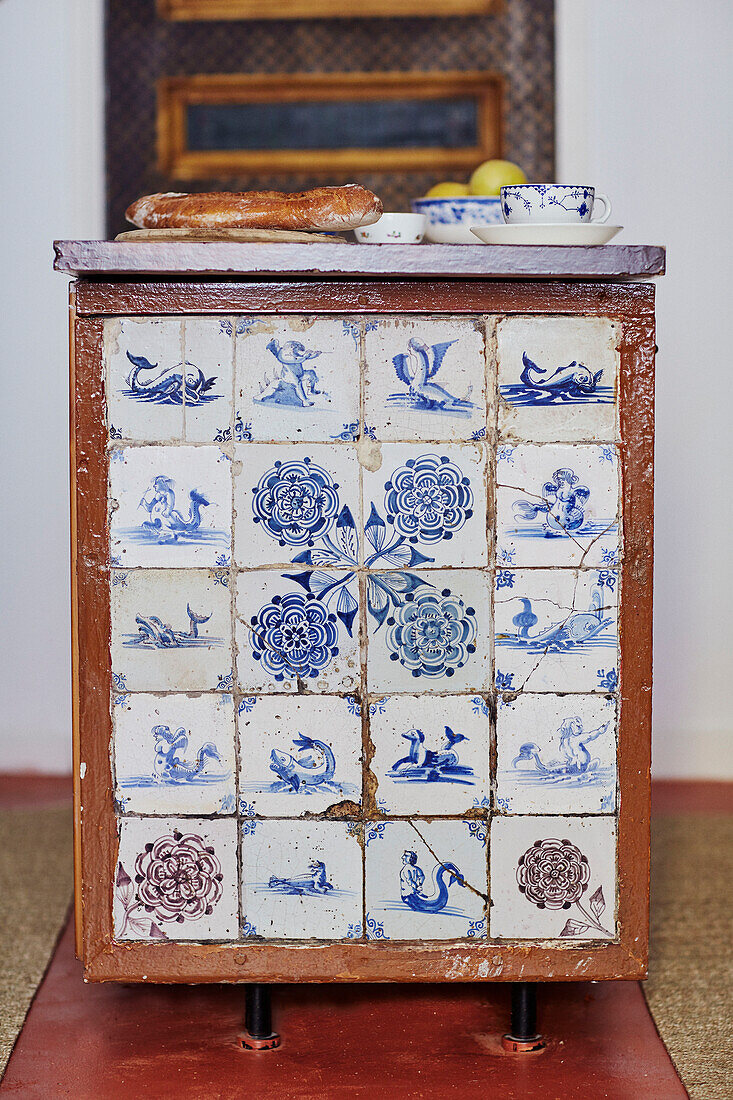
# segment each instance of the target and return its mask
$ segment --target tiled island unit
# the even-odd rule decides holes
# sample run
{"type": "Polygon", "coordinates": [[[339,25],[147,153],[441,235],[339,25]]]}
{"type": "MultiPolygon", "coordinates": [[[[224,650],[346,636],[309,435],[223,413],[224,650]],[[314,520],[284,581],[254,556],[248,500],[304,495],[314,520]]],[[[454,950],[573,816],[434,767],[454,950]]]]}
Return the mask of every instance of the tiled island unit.
{"type": "Polygon", "coordinates": [[[394,981],[640,978],[646,974],[651,646],[654,276],[664,272],[663,250],[645,247],[570,248],[58,242],[56,267],[72,274],[72,423],[77,936],[88,979],[129,981],[394,981]]]}

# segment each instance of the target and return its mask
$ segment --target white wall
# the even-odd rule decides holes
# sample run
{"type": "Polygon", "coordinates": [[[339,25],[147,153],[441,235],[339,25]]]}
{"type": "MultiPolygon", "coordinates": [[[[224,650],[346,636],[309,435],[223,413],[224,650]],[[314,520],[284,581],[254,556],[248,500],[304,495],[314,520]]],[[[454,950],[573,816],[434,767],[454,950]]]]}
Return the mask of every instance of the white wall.
{"type": "MultiPolygon", "coordinates": [[[[559,178],[592,182],[613,196],[615,218],[626,227],[623,240],[667,243],[669,275],[659,283],[655,705],[654,757],[657,776],[733,776],[730,699],[733,601],[727,566],[733,519],[726,473],[731,466],[731,361],[727,299],[731,292],[731,232],[714,204],[732,180],[730,58],[733,53],[733,7],[725,0],[558,0],[559,178]]],[[[103,234],[102,104],[102,0],[0,0],[0,210],[4,211],[0,279],[0,344],[2,387],[0,438],[5,538],[0,545],[2,661],[0,665],[0,769],[65,771],[69,768],[66,280],[51,271],[53,237],[97,237],[103,234]]]]}
{"type": "Polygon", "coordinates": [[[68,519],[68,462],[67,279],[52,271],[54,237],[98,237],[103,235],[103,163],[102,0],[0,0],[0,211],[2,263],[0,267],[0,460],[4,538],[0,542],[0,770],[70,771],[68,519]]]}

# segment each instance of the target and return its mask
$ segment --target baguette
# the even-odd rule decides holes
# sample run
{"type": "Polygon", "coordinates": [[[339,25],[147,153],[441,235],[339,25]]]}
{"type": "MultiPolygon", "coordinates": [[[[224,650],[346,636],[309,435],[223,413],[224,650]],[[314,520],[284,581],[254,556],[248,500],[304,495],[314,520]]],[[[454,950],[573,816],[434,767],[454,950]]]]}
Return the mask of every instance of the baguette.
{"type": "Polygon", "coordinates": [[[285,193],[274,191],[186,193],[165,193],[143,196],[126,209],[126,220],[141,228],[189,228],[193,229],[244,228],[296,230],[347,230],[377,222],[383,211],[381,200],[370,191],[355,183],[342,186],[322,187],[298,193],[285,193]]]}

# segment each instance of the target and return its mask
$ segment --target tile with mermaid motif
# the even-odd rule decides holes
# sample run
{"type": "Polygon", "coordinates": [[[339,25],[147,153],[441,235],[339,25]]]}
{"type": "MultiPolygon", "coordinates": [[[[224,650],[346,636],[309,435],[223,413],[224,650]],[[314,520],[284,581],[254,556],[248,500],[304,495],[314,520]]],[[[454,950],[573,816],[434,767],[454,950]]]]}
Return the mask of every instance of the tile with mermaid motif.
{"type": "Polygon", "coordinates": [[[491,619],[488,571],[474,569],[428,570],[420,567],[386,572],[368,571],[365,576],[368,634],[367,679],[370,692],[456,692],[489,690],[490,684],[490,649],[491,619]]]}
{"type": "MultiPolygon", "coordinates": [[[[458,441],[485,438],[491,418],[491,397],[487,409],[487,369],[483,321],[477,318],[385,317],[365,323],[364,430],[374,440],[458,441]]],[[[493,376],[488,393],[493,394],[493,376]]]]}
{"type": "Polygon", "coordinates": [[[114,939],[118,940],[233,941],[238,938],[237,843],[237,821],[232,818],[217,819],[170,817],[133,817],[121,819],[119,851],[113,890],[114,939]]]}
{"type": "Polygon", "coordinates": [[[496,722],[497,765],[496,802],[501,812],[514,814],[571,813],[613,813],[616,805],[616,699],[612,696],[573,694],[523,693],[514,697],[499,695],[496,722]]]}
{"type": "Polygon", "coordinates": [[[487,477],[485,448],[478,444],[385,444],[379,450],[381,462],[378,468],[363,468],[363,506],[366,566],[373,569],[417,566],[427,569],[445,566],[485,566],[488,560],[487,539],[487,477]]]}
{"type": "Polygon", "coordinates": [[[355,440],[359,435],[361,323],[357,320],[339,317],[292,316],[238,317],[236,321],[235,441],[326,442],[355,440]]]}
{"type": "Polygon", "coordinates": [[[193,695],[176,694],[118,693],[113,707],[115,784],[115,801],[120,812],[142,814],[223,814],[236,812],[236,779],[234,703],[231,694],[217,693],[193,695]]]}
{"type": "Polygon", "coordinates": [[[232,437],[234,350],[234,326],[231,318],[189,316],[184,319],[185,377],[185,441],[205,443],[211,442],[228,443],[232,437]]]}
{"type": "Polygon", "coordinates": [[[479,817],[469,820],[366,821],[365,826],[366,890],[366,935],[369,940],[427,940],[480,939],[486,937],[488,820],[479,817]]]}
{"type": "Polygon", "coordinates": [[[617,668],[618,633],[617,614],[619,575],[615,569],[519,569],[501,568],[496,571],[494,603],[494,636],[495,686],[500,692],[547,691],[615,693],[618,681],[617,668]]]}
{"type": "Polygon", "coordinates": [[[252,817],[241,820],[241,886],[242,934],[248,938],[303,940],[325,940],[362,938],[363,859],[360,841],[362,825],[356,822],[319,820],[304,822],[276,820],[257,820],[252,817]]]}
{"type": "Polygon", "coordinates": [[[113,451],[110,464],[110,537],[112,562],[124,566],[205,566],[228,565],[231,548],[231,459],[217,447],[150,447],[122,447],[113,451]]]}
{"type": "Polygon", "coordinates": [[[229,573],[223,570],[113,570],[111,574],[111,647],[113,686],[117,697],[132,691],[185,691],[231,690],[233,685],[233,656],[229,573]]]}
{"type": "Polygon", "coordinates": [[[379,809],[386,814],[457,815],[489,803],[489,747],[490,735],[489,710],[485,699],[479,695],[443,695],[437,696],[393,695],[369,700],[369,732],[373,750],[369,768],[377,780],[376,798],[379,809]]]}
{"type": "Polygon", "coordinates": [[[324,693],[352,692],[360,685],[361,671],[359,644],[360,635],[358,579],[353,571],[299,570],[296,565],[290,573],[262,569],[238,573],[236,581],[236,616],[237,674],[240,690],[246,693],[297,691],[302,684],[309,691],[324,693]]]}
{"type": "Polygon", "coordinates": [[[239,757],[239,790],[244,812],[253,812],[260,816],[289,817],[322,813],[339,803],[361,804],[362,786],[361,764],[362,750],[361,707],[355,696],[298,695],[242,696],[238,705],[239,757]]]}
{"type": "Polygon", "coordinates": [[[501,939],[557,939],[569,948],[588,940],[610,941],[616,936],[616,826],[614,817],[498,816],[491,823],[491,885],[490,936],[501,939]]]}
{"type": "Polygon", "coordinates": [[[108,318],[104,322],[104,352],[105,388],[109,435],[112,440],[123,439],[150,443],[182,440],[184,433],[184,387],[201,394],[201,400],[208,399],[207,379],[197,366],[184,363],[181,319],[176,317],[140,318],[108,318]]]}
{"type": "Polygon", "coordinates": [[[236,448],[234,466],[234,557],[236,565],[248,568],[265,565],[329,567],[352,569],[359,564],[359,537],[357,529],[360,497],[359,466],[355,447],[332,444],[305,444],[298,446],[254,443],[236,448]]]}
{"type": "Polygon", "coordinates": [[[497,452],[496,496],[497,561],[510,561],[517,566],[617,566],[619,557],[619,474],[616,448],[612,445],[577,445],[501,445],[497,452]]]}

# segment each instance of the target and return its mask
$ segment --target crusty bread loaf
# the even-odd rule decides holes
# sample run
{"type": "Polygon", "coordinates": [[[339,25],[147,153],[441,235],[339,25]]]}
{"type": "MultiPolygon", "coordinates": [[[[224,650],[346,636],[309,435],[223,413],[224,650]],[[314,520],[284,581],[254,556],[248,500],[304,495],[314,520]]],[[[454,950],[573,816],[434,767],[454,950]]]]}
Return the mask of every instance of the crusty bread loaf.
{"type": "Polygon", "coordinates": [[[258,228],[300,230],[346,230],[377,222],[383,211],[382,202],[371,192],[355,183],[342,186],[323,187],[303,192],[287,193],[272,191],[232,192],[214,192],[193,194],[163,193],[141,197],[126,210],[126,219],[140,228],[258,228]]]}

